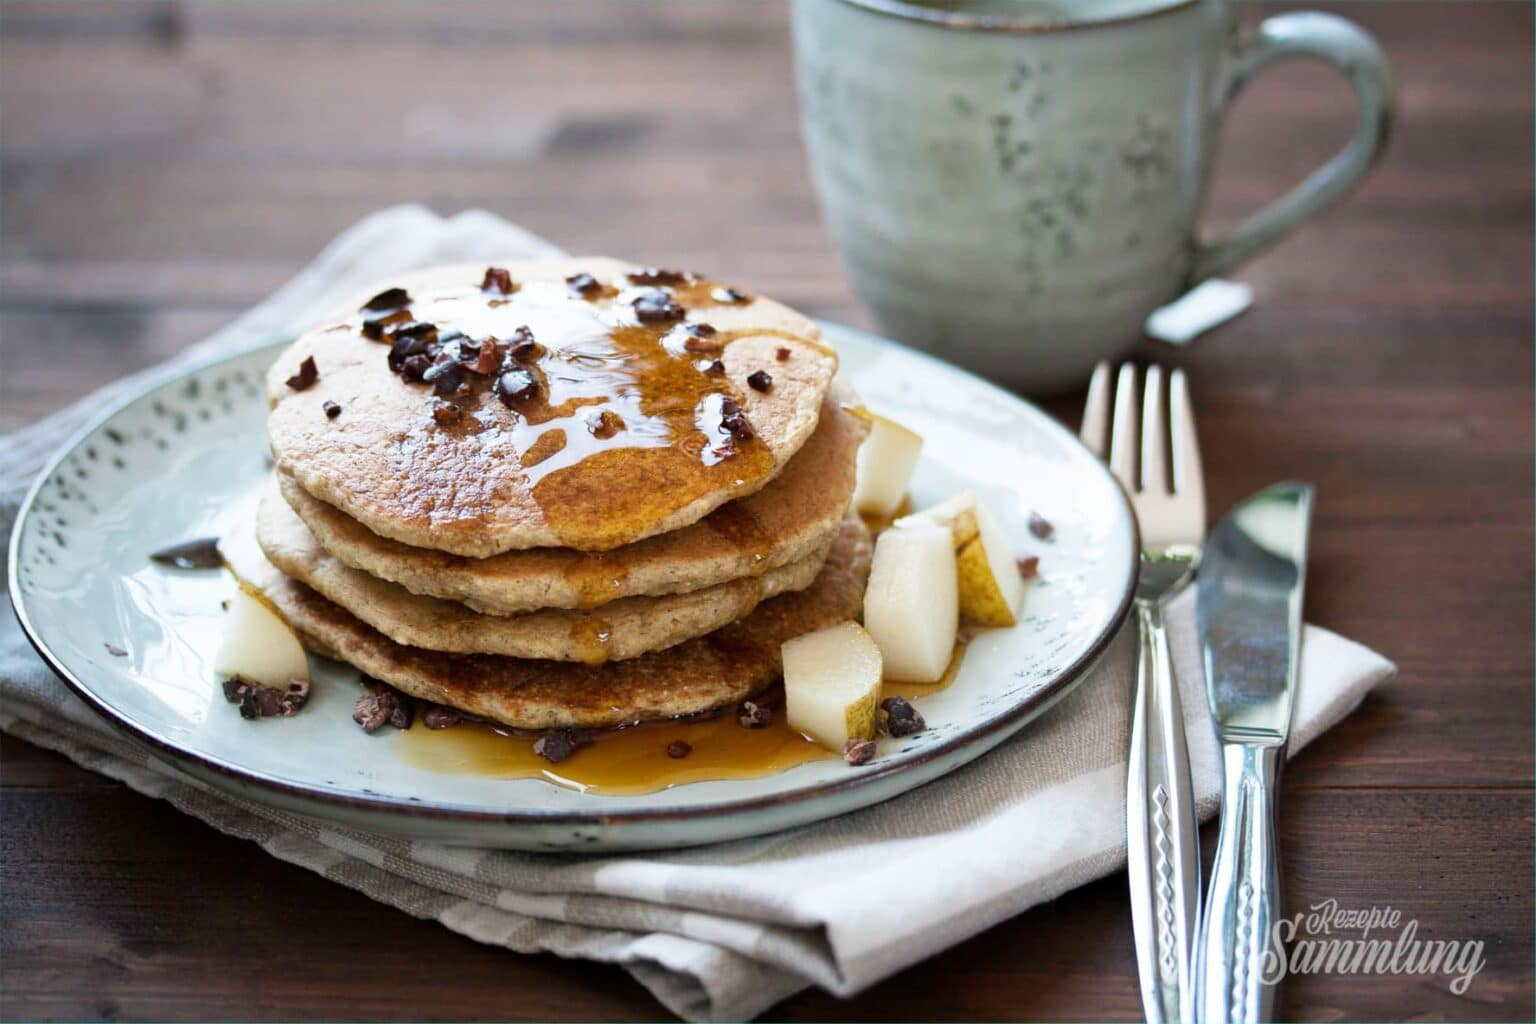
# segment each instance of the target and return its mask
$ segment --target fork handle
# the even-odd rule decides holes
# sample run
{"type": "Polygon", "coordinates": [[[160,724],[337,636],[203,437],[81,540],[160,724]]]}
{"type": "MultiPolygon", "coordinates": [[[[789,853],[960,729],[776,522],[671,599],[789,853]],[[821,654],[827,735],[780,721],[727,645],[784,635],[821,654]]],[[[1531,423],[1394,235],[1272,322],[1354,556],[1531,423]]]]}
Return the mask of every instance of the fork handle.
{"type": "Polygon", "coordinates": [[[1200,882],[1199,844],[1181,704],[1174,676],[1160,600],[1136,600],[1139,641],[1138,667],[1127,778],[1127,836],[1131,907],[1143,1007],[1148,1024],[1168,1024],[1194,1020],[1194,983],[1191,960],[1199,914],[1200,882]]]}

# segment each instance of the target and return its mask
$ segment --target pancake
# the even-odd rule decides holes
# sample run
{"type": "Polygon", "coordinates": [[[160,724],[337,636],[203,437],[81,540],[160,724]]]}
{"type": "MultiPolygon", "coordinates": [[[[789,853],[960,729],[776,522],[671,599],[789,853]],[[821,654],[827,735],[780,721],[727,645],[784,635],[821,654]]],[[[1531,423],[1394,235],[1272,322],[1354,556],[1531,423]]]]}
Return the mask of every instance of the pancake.
{"type": "Polygon", "coordinates": [[[516,289],[482,291],[485,264],[464,264],[398,275],[379,284],[409,292],[409,300],[364,294],[281,353],[268,374],[269,438],[277,464],[309,492],[380,535],[409,545],[474,557],[552,545],[601,552],[694,523],[727,501],[758,491],[772,479],[812,434],[838,361],[810,320],[768,299],[730,300],[717,283],[696,278],[665,286],[634,286],[626,275],[641,269],[612,259],[504,261],[516,289]],[[431,348],[401,374],[391,371],[391,339],[398,369],[413,335],[471,361],[452,331],[462,331],[466,342],[497,339],[483,375],[444,365],[436,383],[405,380],[435,358],[431,348]],[[588,298],[577,293],[565,279],[584,272],[596,278],[588,298]],[[462,377],[462,394],[447,387],[462,377]],[[303,373],[313,359],[313,380],[303,373]]]}
{"type": "Polygon", "coordinates": [[[304,585],[285,576],[258,554],[222,546],[231,565],[244,582],[262,592],[315,652],[350,663],[363,672],[416,697],[440,703],[517,728],[603,727],[703,713],[733,704],[764,689],[779,677],[781,643],[797,636],[856,617],[861,607],[871,551],[869,532],[855,517],[846,520],[820,574],[809,588],[763,602],[749,617],[715,632],[656,653],[593,668],[566,662],[527,660],[490,655],[445,654],[397,644],[304,585]]]}
{"type": "Polygon", "coordinates": [[[280,569],[401,644],[448,652],[493,654],[594,664],[631,658],[700,636],[749,614],[762,599],[809,586],[820,570],[831,542],[801,560],[756,577],[745,577],[680,595],[626,598],[591,612],[549,609],[512,616],[484,615],[454,601],[418,595],[349,567],[327,553],[273,487],[263,498],[257,513],[257,539],[265,555],[280,569]]]}
{"type": "Polygon", "coordinates": [[[591,609],[622,598],[687,593],[734,579],[767,573],[807,557],[833,539],[847,510],[855,483],[857,449],[868,429],[866,420],[848,408],[856,399],[848,387],[836,382],[822,408],[818,428],[780,474],[760,491],[720,507],[696,524],[602,553],[583,553],[560,548],[540,548],[475,559],[408,546],[373,533],[329,504],[309,496],[292,477],[278,474],[283,497],[309,528],[322,547],[342,563],[422,595],[458,601],[487,614],[517,614],[544,608],[591,609]]]}

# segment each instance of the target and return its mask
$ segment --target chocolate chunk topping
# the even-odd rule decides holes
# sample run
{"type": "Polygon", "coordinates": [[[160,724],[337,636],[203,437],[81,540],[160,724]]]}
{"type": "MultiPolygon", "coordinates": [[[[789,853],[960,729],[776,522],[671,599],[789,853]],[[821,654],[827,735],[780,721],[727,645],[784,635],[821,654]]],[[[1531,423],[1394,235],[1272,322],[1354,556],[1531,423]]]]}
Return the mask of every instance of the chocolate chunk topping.
{"type": "Polygon", "coordinates": [[[627,276],[632,283],[639,285],[677,285],[685,283],[692,279],[692,275],[687,272],[649,267],[636,272],[631,272],[627,276]]]}
{"type": "Polygon", "coordinates": [[[567,759],[586,743],[583,739],[570,729],[551,729],[542,734],[533,744],[533,750],[535,754],[553,763],[560,763],[567,759]]]}
{"type": "Polygon", "coordinates": [[[306,704],[310,694],[310,683],[306,680],[291,679],[283,688],[271,687],[250,681],[236,675],[225,680],[222,686],[224,697],[230,703],[237,704],[242,717],[248,719],[268,717],[290,717],[295,714],[306,704]]]}
{"type": "Polygon", "coordinates": [[[115,657],[127,657],[128,651],[115,643],[105,642],[104,646],[108,653],[115,657]]]}
{"type": "Polygon", "coordinates": [[[773,713],[771,709],[753,701],[744,701],[740,706],[738,713],[738,720],[740,725],[749,729],[757,729],[769,726],[773,720],[773,713]]]}
{"type": "Polygon", "coordinates": [[[751,301],[751,296],[732,287],[718,287],[711,292],[711,297],[717,302],[727,304],[743,304],[751,301]]]}
{"type": "Polygon", "coordinates": [[[217,547],[218,539],[214,537],[202,537],[167,547],[151,553],[149,557],[152,561],[182,569],[210,569],[222,567],[223,561],[217,547]]]}
{"type": "Polygon", "coordinates": [[[926,722],[918,710],[904,698],[897,696],[888,698],[881,702],[882,720],[886,732],[893,737],[902,737],[922,731],[926,728],[926,722]]]}
{"type": "Polygon", "coordinates": [[[659,289],[649,289],[638,296],[631,302],[637,317],[642,323],[664,323],[683,319],[687,311],[667,293],[659,289]]]}
{"type": "Polygon", "coordinates": [[[394,287],[379,293],[369,300],[361,307],[362,311],[382,312],[396,310],[409,305],[412,300],[404,288],[394,287]]]}
{"type": "Polygon", "coordinates": [[[776,351],[776,360],[780,362],[785,362],[791,357],[791,349],[787,347],[779,347],[776,351]]]}
{"type": "Polygon", "coordinates": [[[611,410],[604,410],[596,415],[587,415],[586,421],[589,432],[595,437],[601,440],[605,440],[614,436],[619,432],[626,429],[626,425],[622,417],[617,413],[611,410]]]}
{"type": "Polygon", "coordinates": [[[430,704],[422,711],[421,718],[422,723],[429,729],[435,730],[448,728],[460,724],[464,717],[462,713],[456,709],[438,704],[430,704]]]}
{"type": "Polygon", "coordinates": [[[481,286],[483,292],[497,292],[504,295],[514,292],[515,286],[507,269],[498,267],[487,267],[481,286]]]}
{"type": "Polygon", "coordinates": [[[666,753],[669,758],[676,759],[686,758],[692,751],[692,745],[686,741],[682,740],[674,740],[666,747],[666,753]]]}
{"type": "Polygon", "coordinates": [[[1025,556],[1017,559],[1017,564],[1020,576],[1027,579],[1036,577],[1038,574],[1039,556],[1025,556]]]}
{"type": "Polygon", "coordinates": [[[423,373],[423,380],[433,384],[434,393],[441,397],[455,397],[465,393],[468,389],[465,372],[452,353],[444,353],[423,373]]]}
{"type": "Polygon", "coordinates": [[[765,392],[769,391],[772,385],[772,378],[770,374],[763,370],[759,369],[748,376],[747,383],[755,390],[761,392],[765,392]]]}
{"type": "Polygon", "coordinates": [[[874,758],[877,748],[875,741],[868,739],[854,738],[847,741],[843,752],[844,759],[848,764],[856,766],[867,764],[874,758]]]}
{"type": "Polygon", "coordinates": [[[438,424],[451,425],[461,421],[462,411],[458,405],[448,401],[439,399],[434,401],[431,408],[433,418],[438,424]]]}
{"type": "Polygon", "coordinates": [[[305,358],[300,365],[298,373],[286,379],[286,384],[295,391],[302,391],[308,389],[317,381],[319,376],[314,358],[310,356],[305,358]]]}
{"type": "Polygon", "coordinates": [[[402,379],[408,382],[418,382],[423,380],[427,371],[432,367],[432,361],[426,354],[415,354],[405,358],[401,365],[400,371],[402,379]]]}
{"type": "Polygon", "coordinates": [[[755,436],[755,432],[747,419],[738,402],[733,398],[726,396],[721,403],[721,426],[735,438],[742,441],[750,440],[755,436]]]}
{"type": "Polygon", "coordinates": [[[362,322],[361,332],[365,338],[375,341],[382,340],[384,332],[384,324],[382,319],[367,319],[362,322]]]}
{"type": "Polygon", "coordinates": [[[324,413],[328,419],[335,419],[342,413],[342,406],[331,400],[325,400],[322,406],[324,413]]]}
{"type": "Polygon", "coordinates": [[[594,276],[586,272],[580,272],[566,278],[566,282],[571,291],[584,297],[594,297],[602,292],[603,286],[594,276]]]}
{"type": "Polygon", "coordinates": [[[498,378],[495,386],[497,395],[504,405],[511,406],[516,402],[532,398],[539,393],[539,381],[529,370],[517,367],[504,371],[498,378]]]}
{"type": "Polygon", "coordinates": [[[1043,540],[1049,540],[1054,535],[1054,526],[1047,520],[1036,512],[1031,512],[1028,524],[1029,531],[1036,537],[1043,540]]]}

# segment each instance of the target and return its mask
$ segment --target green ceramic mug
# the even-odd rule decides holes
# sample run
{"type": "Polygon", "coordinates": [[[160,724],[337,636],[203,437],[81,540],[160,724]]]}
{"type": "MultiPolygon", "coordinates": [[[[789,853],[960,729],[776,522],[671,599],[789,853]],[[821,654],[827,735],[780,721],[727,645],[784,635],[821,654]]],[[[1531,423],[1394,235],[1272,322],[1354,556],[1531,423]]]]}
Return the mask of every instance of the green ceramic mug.
{"type": "Polygon", "coordinates": [[[1238,26],[1226,0],[795,0],[794,27],[804,135],[827,222],[843,253],[853,283],[889,335],[1028,390],[1049,391],[1081,381],[1098,361],[1121,355],[1138,341],[1146,315],[1190,286],[1248,260],[1348,191],[1367,172],[1389,135],[1393,89],[1388,61],[1376,42],[1349,21],[1328,14],[1297,12],[1270,17],[1254,27],[1238,26]],[[1197,227],[1224,111],[1238,91],[1267,65],[1290,57],[1318,58],[1345,74],[1359,98],[1358,130],[1345,148],[1286,195],[1254,214],[1225,239],[1203,241],[1197,227]]]}

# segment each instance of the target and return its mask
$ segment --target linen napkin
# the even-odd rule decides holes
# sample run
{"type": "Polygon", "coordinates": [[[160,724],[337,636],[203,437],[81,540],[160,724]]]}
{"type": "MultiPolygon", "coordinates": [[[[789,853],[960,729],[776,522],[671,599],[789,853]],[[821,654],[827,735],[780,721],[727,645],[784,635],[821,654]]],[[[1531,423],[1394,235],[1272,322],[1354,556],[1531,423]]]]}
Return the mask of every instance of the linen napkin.
{"type": "MultiPolygon", "coordinates": [[[[905,796],[847,816],[765,837],[674,852],[581,857],[450,847],[349,831],[212,792],[160,766],[85,708],[35,657],[12,616],[0,619],[0,728],[163,800],[222,831],[253,840],[271,853],[417,916],[433,919],[480,942],[620,964],[676,1014],[692,1020],[746,1019],[810,984],[848,995],[1015,914],[1119,868],[1124,862],[1124,778],[1133,664],[1132,636],[1122,634],[1089,677],[1044,717],[972,765],[905,796]],[[903,901],[887,898],[899,886],[903,901]]],[[[343,296],[387,274],[435,262],[559,254],[558,248],[482,210],[443,219],[416,205],[380,210],[342,234],[304,271],[264,302],[178,359],[188,360],[245,349],[296,333],[343,296]]],[[[1395,670],[1383,657],[1311,625],[1305,633],[1291,750],[1297,750],[1343,717],[1395,670]]],[[[1168,613],[1176,669],[1182,682],[1197,799],[1203,817],[1215,813],[1219,768],[1194,637],[1193,601],[1185,594],[1168,613]]],[[[52,448],[106,402],[134,387],[132,377],[0,441],[0,521],[9,535],[20,497],[52,448]]]]}

